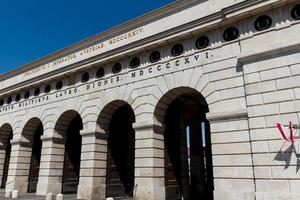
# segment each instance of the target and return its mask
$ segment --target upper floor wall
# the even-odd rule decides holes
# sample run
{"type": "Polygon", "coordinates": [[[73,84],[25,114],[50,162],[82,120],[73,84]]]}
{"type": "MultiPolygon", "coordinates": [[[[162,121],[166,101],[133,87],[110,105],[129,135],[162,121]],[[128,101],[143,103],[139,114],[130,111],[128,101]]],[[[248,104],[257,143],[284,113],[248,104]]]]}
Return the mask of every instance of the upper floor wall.
{"type": "Polygon", "coordinates": [[[8,93],[12,90],[24,88],[31,84],[38,83],[45,81],[51,76],[56,75],[60,75],[67,71],[71,71],[75,69],[89,66],[112,59],[117,59],[118,55],[122,57],[124,52],[129,53],[140,51],[149,46],[158,44],[158,40],[165,41],[169,38],[174,38],[180,35],[190,34],[192,28],[197,31],[202,31],[212,26],[218,26],[220,22],[226,22],[231,20],[236,15],[244,14],[258,6],[265,6],[280,2],[286,2],[280,0],[266,1],[258,0],[254,1],[230,0],[226,1],[210,0],[194,0],[190,1],[177,1],[170,5],[132,21],[74,45],[70,47],[57,52],[44,58],[1,76],[0,91],[3,94],[8,93]],[[90,59],[96,57],[98,59],[90,59]],[[237,8],[240,9],[237,13],[237,8]]]}

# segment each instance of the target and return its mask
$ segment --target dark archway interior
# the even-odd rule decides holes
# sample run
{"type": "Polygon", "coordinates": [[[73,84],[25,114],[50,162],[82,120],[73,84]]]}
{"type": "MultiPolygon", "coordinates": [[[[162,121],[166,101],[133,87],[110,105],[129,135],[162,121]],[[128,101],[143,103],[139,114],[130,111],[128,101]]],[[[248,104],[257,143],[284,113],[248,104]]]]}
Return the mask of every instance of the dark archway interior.
{"type": "Polygon", "coordinates": [[[39,173],[40,162],[42,146],[41,136],[43,135],[43,127],[42,123],[39,124],[33,136],[32,143],[32,153],[31,160],[29,177],[28,184],[28,192],[31,193],[35,193],[36,191],[38,181],[39,173]]]}
{"type": "Polygon", "coordinates": [[[124,105],[118,109],[113,115],[110,122],[109,127],[108,147],[107,170],[107,197],[120,197],[129,196],[129,197],[133,195],[134,179],[134,171],[135,149],[135,132],[131,124],[135,121],[134,113],[132,109],[129,105],[124,105]]]}
{"type": "Polygon", "coordinates": [[[166,127],[165,134],[165,172],[166,198],[169,200],[183,200],[213,200],[213,184],[212,163],[211,148],[209,124],[205,116],[208,109],[206,105],[201,104],[195,94],[189,94],[187,95],[182,95],[175,99],[168,107],[165,117],[165,123],[166,127]]]}
{"type": "Polygon", "coordinates": [[[9,165],[11,153],[11,144],[10,142],[13,137],[12,129],[9,134],[6,142],[5,157],[3,169],[3,173],[2,180],[1,189],[4,189],[6,185],[8,174],[9,165]]]}
{"type": "Polygon", "coordinates": [[[79,182],[80,169],[81,151],[82,138],[81,137],[80,132],[83,128],[81,117],[77,114],[71,121],[69,125],[66,133],[65,152],[64,164],[63,179],[62,193],[65,194],[76,194],[79,182]]]}

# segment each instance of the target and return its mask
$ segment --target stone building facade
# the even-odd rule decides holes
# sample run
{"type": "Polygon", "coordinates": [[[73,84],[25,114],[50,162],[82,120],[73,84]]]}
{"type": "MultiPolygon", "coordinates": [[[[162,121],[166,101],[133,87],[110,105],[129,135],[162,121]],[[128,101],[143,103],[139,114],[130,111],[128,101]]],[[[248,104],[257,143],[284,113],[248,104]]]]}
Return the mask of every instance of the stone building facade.
{"type": "MultiPolygon", "coordinates": [[[[300,122],[300,1],[286,0],[182,0],[174,3],[31,63],[1,76],[0,89],[0,137],[1,141],[0,172],[1,187],[8,191],[18,190],[20,194],[33,193],[40,195],[66,193],[76,193],[78,199],[104,199],[108,197],[129,197],[142,200],[186,199],[253,200],[300,199],[299,157],[293,145],[283,141],[276,127],[276,123],[286,124],[290,121],[296,125],[300,122]]],[[[300,134],[296,128],[295,135],[300,134]]]]}

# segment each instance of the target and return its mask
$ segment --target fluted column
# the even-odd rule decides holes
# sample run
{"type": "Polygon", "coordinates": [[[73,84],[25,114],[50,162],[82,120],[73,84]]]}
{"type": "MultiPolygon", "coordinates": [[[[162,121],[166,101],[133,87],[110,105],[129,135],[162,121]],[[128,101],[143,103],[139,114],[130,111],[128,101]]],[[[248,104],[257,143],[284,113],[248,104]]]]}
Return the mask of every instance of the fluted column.
{"type": "Polygon", "coordinates": [[[135,191],[134,195],[136,200],[165,200],[165,182],[164,175],[165,171],[164,166],[164,145],[163,128],[159,126],[155,125],[151,123],[147,124],[143,123],[144,124],[135,123],[134,128],[136,133],[135,170],[135,191]]]}
{"type": "Polygon", "coordinates": [[[107,146],[107,135],[103,132],[87,131],[83,130],[81,133],[82,139],[82,143],[80,177],[78,189],[78,193],[77,198],[87,200],[104,200],[106,197],[106,180],[107,146]]]}

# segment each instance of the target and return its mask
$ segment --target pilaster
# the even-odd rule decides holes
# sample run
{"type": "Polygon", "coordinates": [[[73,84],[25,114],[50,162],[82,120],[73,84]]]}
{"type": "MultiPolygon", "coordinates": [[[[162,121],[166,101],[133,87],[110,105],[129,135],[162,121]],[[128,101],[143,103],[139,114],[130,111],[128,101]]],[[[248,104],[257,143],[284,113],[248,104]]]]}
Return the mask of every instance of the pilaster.
{"type": "Polygon", "coordinates": [[[15,139],[11,140],[12,149],[11,151],[11,155],[7,181],[5,190],[10,190],[10,191],[14,190],[18,190],[20,195],[21,194],[27,193],[28,185],[28,180],[30,165],[32,150],[32,146],[29,141],[23,138],[18,138],[20,139],[15,139]]]}
{"type": "Polygon", "coordinates": [[[106,200],[106,180],[107,146],[107,135],[103,132],[87,131],[83,130],[85,131],[81,131],[82,141],[81,161],[80,176],[77,198],[87,200],[106,200]]]}
{"type": "Polygon", "coordinates": [[[165,180],[164,175],[165,171],[164,167],[164,145],[163,128],[152,123],[147,124],[143,123],[144,124],[135,123],[134,127],[136,135],[135,170],[135,191],[134,195],[136,200],[165,200],[165,180]]]}
{"type": "Polygon", "coordinates": [[[37,187],[37,195],[46,195],[49,193],[57,194],[61,193],[62,187],[62,180],[64,161],[64,156],[65,150],[64,139],[58,136],[42,136],[41,138],[43,143],[42,144],[41,161],[40,166],[39,177],[37,187]]]}

